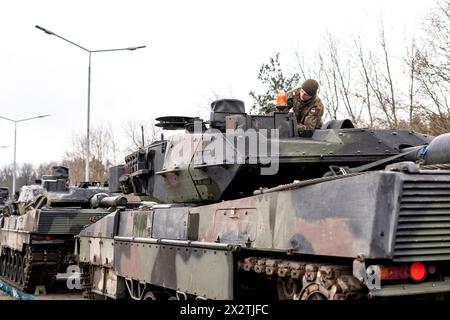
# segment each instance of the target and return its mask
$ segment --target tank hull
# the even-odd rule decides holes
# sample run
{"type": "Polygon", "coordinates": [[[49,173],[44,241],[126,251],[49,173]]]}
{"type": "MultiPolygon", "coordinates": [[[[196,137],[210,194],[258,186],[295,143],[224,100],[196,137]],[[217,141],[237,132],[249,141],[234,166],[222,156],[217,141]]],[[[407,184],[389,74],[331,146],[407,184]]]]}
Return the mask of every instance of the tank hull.
{"type": "Polygon", "coordinates": [[[379,171],[305,181],[266,190],[254,196],[202,206],[158,205],[142,210],[119,210],[83,230],[80,235],[80,259],[97,271],[97,276],[114,273],[114,278],[108,285],[108,280],[102,283],[103,288],[96,287],[96,293],[109,292],[109,297],[143,299],[146,293],[154,292],[165,297],[191,297],[214,299],[239,299],[248,295],[261,295],[284,299],[345,299],[449,293],[449,256],[446,248],[450,247],[446,226],[450,211],[448,204],[450,200],[450,171],[423,170],[416,172],[383,171],[379,171]],[[378,286],[372,283],[367,269],[379,265],[406,266],[418,261],[437,268],[440,276],[417,284],[405,278],[402,286],[385,279],[378,286]],[[99,249],[100,238],[104,249],[99,249]],[[429,196],[437,190],[439,195],[429,196]]]}
{"type": "Polygon", "coordinates": [[[54,208],[31,210],[22,215],[11,215],[0,218],[0,278],[16,288],[27,293],[34,293],[36,286],[45,286],[47,291],[51,291],[55,283],[57,273],[66,273],[68,266],[76,263],[75,250],[75,237],[83,228],[92,223],[95,219],[99,219],[110,212],[104,209],[55,208],[54,208]]]}

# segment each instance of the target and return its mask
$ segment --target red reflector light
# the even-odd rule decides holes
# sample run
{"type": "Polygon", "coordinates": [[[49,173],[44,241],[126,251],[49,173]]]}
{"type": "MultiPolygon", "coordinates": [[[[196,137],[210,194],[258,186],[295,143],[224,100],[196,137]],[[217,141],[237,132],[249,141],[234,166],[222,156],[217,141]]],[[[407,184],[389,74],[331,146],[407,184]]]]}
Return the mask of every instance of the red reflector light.
{"type": "Polygon", "coordinates": [[[420,262],[416,262],[412,264],[410,268],[410,275],[413,280],[417,281],[421,281],[425,279],[427,273],[426,268],[424,264],[420,262]]]}
{"type": "Polygon", "coordinates": [[[380,272],[381,280],[393,280],[408,279],[409,277],[409,267],[407,266],[380,266],[380,272]]]}

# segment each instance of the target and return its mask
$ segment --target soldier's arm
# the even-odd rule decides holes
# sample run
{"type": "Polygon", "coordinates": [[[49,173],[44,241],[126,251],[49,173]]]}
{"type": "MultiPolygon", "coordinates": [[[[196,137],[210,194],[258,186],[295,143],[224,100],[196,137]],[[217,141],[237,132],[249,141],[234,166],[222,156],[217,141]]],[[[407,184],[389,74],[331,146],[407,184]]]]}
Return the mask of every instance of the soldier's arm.
{"type": "Polygon", "coordinates": [[[288,109],[295,108],[295,102],[296,98],[298,101],[300,94],[300,88],[299,88],[292,90],[288,92],[287,92],[286,96],[287,100],[287,103],[288,109]]]}
{"type": "Polygon", "coordinates": [[[300,124],[297,124],[297,129],[300,130],[305,130],[310,128],[306,127],[306,125],[302,124],[298,123],[300,124]]]}

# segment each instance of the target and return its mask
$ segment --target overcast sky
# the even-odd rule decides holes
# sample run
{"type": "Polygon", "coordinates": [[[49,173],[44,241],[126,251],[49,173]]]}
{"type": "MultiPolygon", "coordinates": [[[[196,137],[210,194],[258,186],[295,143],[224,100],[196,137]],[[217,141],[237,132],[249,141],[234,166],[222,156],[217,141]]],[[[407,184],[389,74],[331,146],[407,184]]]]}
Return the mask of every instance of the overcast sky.
{"type": "MultiPolygon", "coordinates": [[[[359,33],[367,40],[376,41],[376,28],[381,12],[389,34],[407,35],[419,30],[424,16],[436,1],[371,0],[259,1],[229,0],[225,1],[202,0],[178,1],[114,1],[80,0],[74,1],[16,0],[0,2],[0,116],[16,119],[51,113],[50,117],[18,124],[17,150],[17,162],[37,163],[54,160],[58,161],[69,148],[74,132],[84,133],[86,129],[88,54],[79,48],[34,28],[39,25],[91,50],[146,45],[144,50],[94,53],[92,57],[91,110],[91,122],[93,127],[103,124],[112,126],[119,137],[123,135],[123,128],[127,120],[144,122],[162,115],[195,115],[200,110],[207,110],[208,100],[213,91],[222,96],[231,95],[244,101],[248,110],[252,104],[247,92],[256,88],[258,68],[278,51],[288,60],[294,49],[306,55],[316,50],[324,34],[328,31],[343,39],[359,33]]],[[[14,124],[0,118],[0,147],[6,145],[11,147],[0,149],[0,166],[13,162],[14,124]]],[[[395,37],[392,45],[405,46],[395,37]]]]}

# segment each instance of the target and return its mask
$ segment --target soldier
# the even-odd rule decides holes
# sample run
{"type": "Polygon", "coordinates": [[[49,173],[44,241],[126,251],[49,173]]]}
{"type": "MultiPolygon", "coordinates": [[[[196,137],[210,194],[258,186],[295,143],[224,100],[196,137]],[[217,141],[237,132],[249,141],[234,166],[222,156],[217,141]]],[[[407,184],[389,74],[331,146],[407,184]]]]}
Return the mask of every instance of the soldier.
{"type": "Polygon", "coordinates": [[[299,130],[312,129],[319,129],[322,125],[322,116],[324,111],[324,107],[320,98],[317,97],[317,92],[319,85],[317,81],[312,79],[308,79],[302,84],[301,88],[298,88],[288,93],[287,98],[288,109],[292,107],[297,119],[297,126],[299,130]]]}

